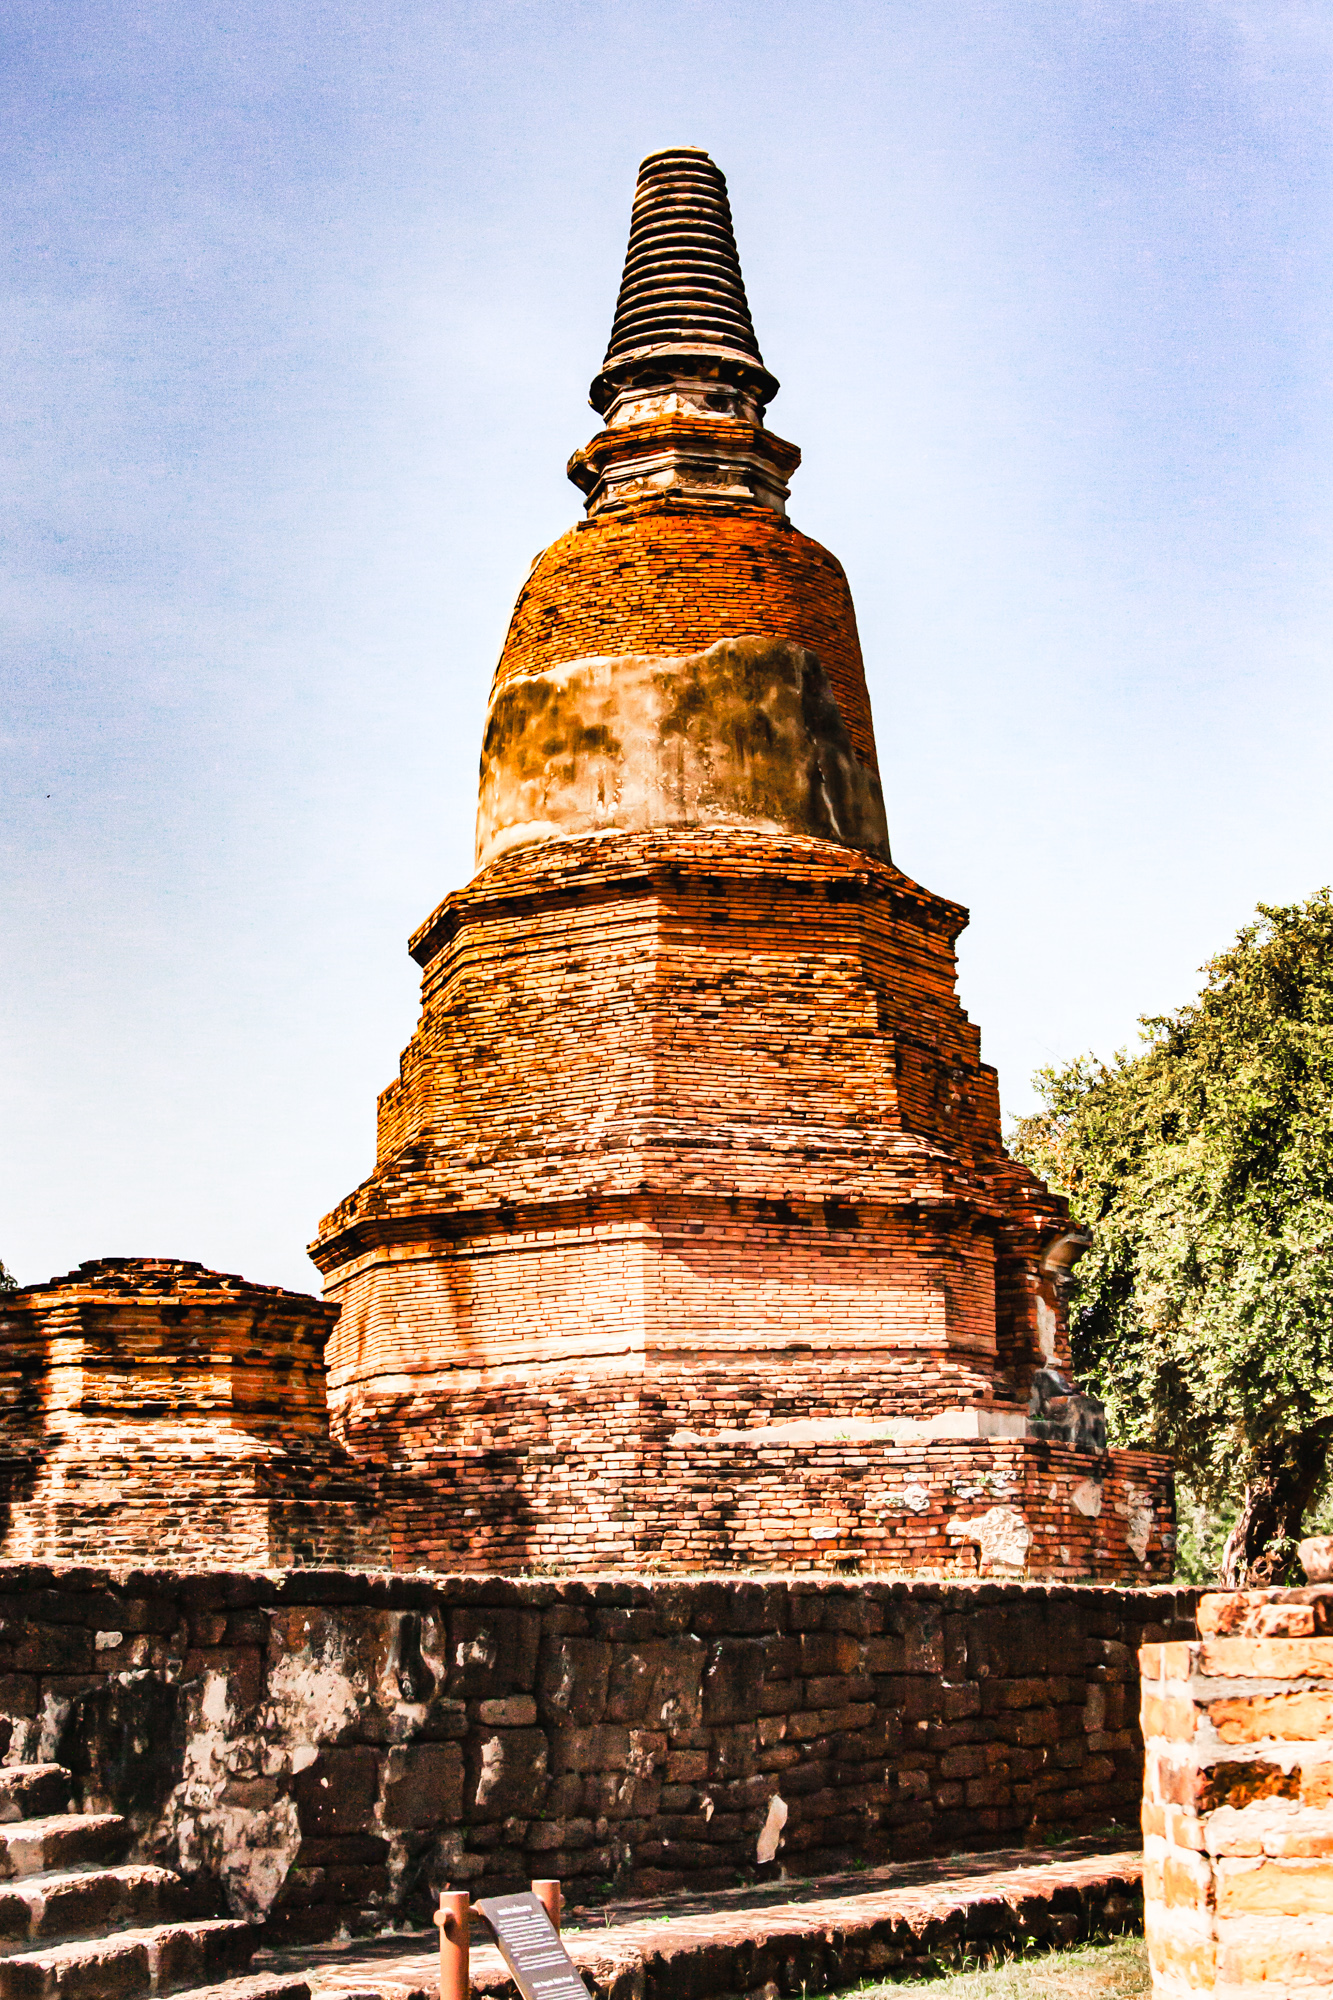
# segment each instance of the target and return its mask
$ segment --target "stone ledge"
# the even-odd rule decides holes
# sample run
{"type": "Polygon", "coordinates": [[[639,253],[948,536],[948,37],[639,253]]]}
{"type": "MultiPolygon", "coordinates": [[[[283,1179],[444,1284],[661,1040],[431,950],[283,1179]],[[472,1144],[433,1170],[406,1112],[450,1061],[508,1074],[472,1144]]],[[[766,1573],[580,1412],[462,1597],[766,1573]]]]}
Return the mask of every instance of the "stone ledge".
{"type": "MultiPolygon", "coordinates": [[[[968,1955],[1012,1956],[1037,1944],[1066,1946],[1090,1937],[1137,1928],[1141,1906],[1140,1857],[1135,1853],[1090,1854],[1085,1850],[1056,1857],[1051,1850],[1026,1850],[876,1871],[790,1887],[783,1901],[764,1891],[745,1891],[606,1909],[623,1920],[602,1927],[594,1910],[573,1913],[565,1941],[597,2000],[691,2000],[702,1989],[713,1995],[816,1994],[850,1986],[867,1977],[911,1975],[968,1955]],[[847,1893],[850,1883],[881,1883],[863,1893],[847,1893]],[[739,1907],[765,1892],[770,1899],[755,1907],[739,1907]]],[[[264,1955],[266,1965],[307,1977],[314,2000],[438,2000],[438,1951],[420,1936],[264,1955]]],[[[472,1991],[501,2000],[516,2000],[516,1990],[493,1946],[473,1946],[472,1991]]]]}
{"type": "Polygon", "coordinates": [[[52,1593],[21,1607],[30,1617],[53,1623],[97,1623],[110,1615],[105,1604],[95,1600],[82,1609],[76,1600],[112,1591],[127,1598],[166,1596],[190,1609],[360,1604],[395,1610],[427,1608],[446,1595],[451,1605],[542,1609],[564,1603],[590,1607],[646,1607],[690,1595],[696,1631],[714,1629],[698,1616],[723,1618],[732,1610],[748,1621],[734,1629],[745,1631],[780,1599],[807,1597],[843,1600],[850,1595],[870,1603],[913,1602],[962,1611],[1027,1598],[1035,1603],[1084,1602],[1096,1596],[1118,1610],[1142,1605],[1145,1612],[1192,1613],[1197,1592],[1189,1585],[1067,1581],[939,1579],[773,1570],[698,1572],[675,1576],[584,1571],[548,1578],[482,1572],[350,1570],[311,1566],[286,1569],[182,1569],[72,1563],[0,1562],[0,1600],[52,1593]]]}

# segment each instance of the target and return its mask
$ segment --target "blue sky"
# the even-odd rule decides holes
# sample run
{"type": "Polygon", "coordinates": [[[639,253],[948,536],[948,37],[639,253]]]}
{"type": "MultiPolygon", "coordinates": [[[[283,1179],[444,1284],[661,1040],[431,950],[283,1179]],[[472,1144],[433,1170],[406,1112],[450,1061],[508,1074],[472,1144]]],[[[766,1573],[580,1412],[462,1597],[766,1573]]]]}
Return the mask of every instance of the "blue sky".
{"type": "Polygon", "coordinates": [[[529,559],[579,514],[563,463],[597,424],[584,399],[609,329],[637,159],[662,144],[704,144],[727,172],[752,309],[765,357],[784,385],[769,420],[804,449],[790,512],[845,562],[858,605],[898,863],[971,907],[960,989],[1014,1112],[1037,1065],[1133,1042],[1137,1017],[1181,1002],[1257,902],[1300,898],[1330,878],[1330,129],[1333,17],[1323,0],[634,1],[11,3],[0,31],[0,142],[4,177],[0,526],[3,1060],[0,1256],[28,1283],[105,1253],[180,1255],[309,1290],[304,1242],[373,1163],[373,1107],[416,1018],[406,933],[470,871],[477,754],[488,678],[529,559]]]}

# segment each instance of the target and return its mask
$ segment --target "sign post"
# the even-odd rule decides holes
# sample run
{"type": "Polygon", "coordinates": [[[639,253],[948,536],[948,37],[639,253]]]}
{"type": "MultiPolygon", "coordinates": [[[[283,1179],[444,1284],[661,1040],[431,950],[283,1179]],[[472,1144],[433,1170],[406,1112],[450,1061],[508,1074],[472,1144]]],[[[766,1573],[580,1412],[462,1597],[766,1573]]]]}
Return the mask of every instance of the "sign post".
{"type": "Polygon", "coordinates": [[[440,1931],[441,1970],[440,1975],[440,2000],[468,2000],[470,1979],[469,1971],[470,1949],[470,1896],[465,1892],[446,1892],[441,1895],[440,1907],[435,1919],[440,1931]]]}

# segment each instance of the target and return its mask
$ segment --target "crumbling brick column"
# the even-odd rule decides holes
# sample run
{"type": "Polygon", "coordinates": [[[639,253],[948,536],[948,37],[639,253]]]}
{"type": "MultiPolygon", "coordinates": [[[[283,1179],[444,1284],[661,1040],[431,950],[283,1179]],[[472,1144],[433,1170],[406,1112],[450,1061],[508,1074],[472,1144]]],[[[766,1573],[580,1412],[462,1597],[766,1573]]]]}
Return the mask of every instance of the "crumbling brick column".
{"type": "Polygon", "coordinates": [[[149,1558],[181,1569],[318,1564],[383,1566],[390,1548],[374,1485],[330,1435],[323,1352],[336,1311],[313,1298],[171,1259],[116,1257],[85,1262],[68,1275],[0,1296],[0,1559],[135,1564],[149,1558]]]}
{"type": "Polygon", "coordinates": [[[1143,1815],[1145,1915],[1154,1995],[1333,1995],[1333,1584],[1297,1590],[1259,1590],[1205,1596],[1200,1602],[1196,1641],[1145,1645],[1140,1651],[1145,1772],[1143,1815]]]}

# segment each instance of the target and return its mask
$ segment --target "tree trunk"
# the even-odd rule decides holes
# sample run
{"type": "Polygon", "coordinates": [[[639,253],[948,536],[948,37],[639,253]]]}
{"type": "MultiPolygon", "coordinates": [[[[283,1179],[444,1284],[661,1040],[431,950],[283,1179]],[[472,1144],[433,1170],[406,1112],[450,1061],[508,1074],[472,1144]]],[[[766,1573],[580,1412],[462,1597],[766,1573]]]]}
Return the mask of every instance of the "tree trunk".
{"type": "Polygon", "coordinates": [[[1221,1580],[1226,1587],[1261,1587],[1282,1584],[1295,1560],[1295,1545],[1302,1533],[1304,1518],[1324,1476],[1333,1435],[1333,1425],[1323,1424],[1290,1435],[1253,1453],[1242,1508],[1224,1547],[1221,1580]]]}

